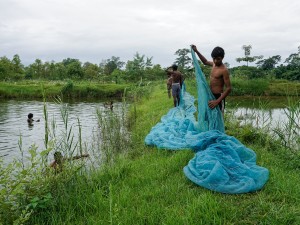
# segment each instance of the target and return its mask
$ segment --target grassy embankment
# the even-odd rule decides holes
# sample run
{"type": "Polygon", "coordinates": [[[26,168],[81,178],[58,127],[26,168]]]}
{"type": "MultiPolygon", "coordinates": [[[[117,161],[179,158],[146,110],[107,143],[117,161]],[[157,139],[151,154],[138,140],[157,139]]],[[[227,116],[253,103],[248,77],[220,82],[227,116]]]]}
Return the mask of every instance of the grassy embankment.
{"type": "MultiPolygon", "coordinates": [[[[68,98],[94,97],[98,98],[115,97],[120,97],[123,93],[124,89],[133,87],[133,84],[105,84],[92,81],[43,81],[33,80],[29,81],[10,82],[0,82],[0,98],[16,98],[20,99],[33,98],[43,98],[43,90],[48,98],[53,96],[62,95],[68,98]]],[[[258,79],[248,80],[237,78],[232,78],[232,83],[233,89],[231,96],[254,96],[287,96],[285,95],[294,96],[299,96],[300,90],[300,82],[291,82],[284,80],[274,80],[258,79]]],[[[161,81],[163,84],[165,81],[161,81]]]]}
{"type": "Polygon", "coordinates": [[[124,92],[124,89],[131,86],[127,84],[104,84],[96,82],[82,81],[40,81],[34,80],[32,81],[6,82],[0,82],[0,98],[10,98],[27,99],[29,98],[34,99],[43,98],[43,92],[49,98],[62,95],[67,98],[109,98],[111,97],[120,98],[124,92]]]}
{"type": "Polygon", "coordinates": [[[46,210],[41,210],[31,216],[31,224],[160,224],[300,224],[300,191],[298,187],[299,181],[299,158],[277,145],[275,141],[262,132],[249,128],[245,129],[227,117],[226,119],[227,133],[236,137],[248,147],[253,149],[257,154],[257,164],[270,169],[270,178],[263,189],[254,193],[235,195],[217,193],[195,185],[184,176],[182,169],[195,154],[190,150],[175,151],[159,150],[154,147],[146,147],[143,140],[150,130],[172,106],[172,101],[166,97],[165,85],[157,85],[153,91],[150,97],[144,99],[136,105],[135,113],[130,114],[135,117],[130,119],[135,122],[132,126],[132,145],[127,155],[120,158],[114,166],[110,166],[94,171],[89,175],[83,174],[74,177],[69,181],[62,184],[56,184],[56,189],[52,191],[54,204],[46,210]]]}

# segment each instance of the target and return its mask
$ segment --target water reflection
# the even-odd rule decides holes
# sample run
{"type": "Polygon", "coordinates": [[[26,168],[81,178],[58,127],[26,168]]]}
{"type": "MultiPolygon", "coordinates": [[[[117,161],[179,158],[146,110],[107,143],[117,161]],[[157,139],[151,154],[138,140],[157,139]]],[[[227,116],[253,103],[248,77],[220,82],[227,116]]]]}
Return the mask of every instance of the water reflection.
{"type": "Polygon", "coordinates": [[[285,112],[285,109],[280,108],[278,109],[260,109],[254,108],[238,107],[240,108],[235,108],[228,110],[231,111],[238,120],[240,120],[242,125],[249,124],[250,124],[254,127],[261,128],[267,127],[267,126],[271,128],[276,128],[279,124],[288,122],[288,118],[285,112]]]}

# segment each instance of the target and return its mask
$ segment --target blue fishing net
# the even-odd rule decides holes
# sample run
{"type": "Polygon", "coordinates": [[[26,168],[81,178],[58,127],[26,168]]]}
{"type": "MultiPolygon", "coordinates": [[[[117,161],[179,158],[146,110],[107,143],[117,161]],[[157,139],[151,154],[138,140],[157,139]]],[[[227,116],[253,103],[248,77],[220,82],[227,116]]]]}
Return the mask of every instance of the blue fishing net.
{"type": "Polygon", "coordinates": [[[162,117],[160,122],[155,125],[145,139],[146,145],[155,146],[159,148],[172,150],[191,149],[195,150],[195,155],[183,169],[185,176],[196,184],[217,192],[234,194],[252,192],[261,189],[267,181],[269,177],[269,171],[265,168],[256,165],[256,155],[254,151],[246,147],[234,137],[225,135],[223,118],[219,106],[211,110],[208,106],[208,100],[215,99],[208,86],[197,59],[193,50],[191,49],[197,83],[198,105],[198,116],[196,121],[195,114],[197,110],[194,104],[195,98],[187,92],[185,84],[183,84],[181,92],[181,100],[179,106],[170,109],[168,113],[162,117]]]}

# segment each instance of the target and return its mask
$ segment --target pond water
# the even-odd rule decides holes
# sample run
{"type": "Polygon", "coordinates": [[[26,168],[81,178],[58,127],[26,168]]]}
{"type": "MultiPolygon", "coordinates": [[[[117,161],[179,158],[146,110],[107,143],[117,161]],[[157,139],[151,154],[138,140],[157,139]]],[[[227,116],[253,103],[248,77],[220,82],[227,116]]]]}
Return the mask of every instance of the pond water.
{"type": "Polygon", "coordinates": [[[241,121],[241,124],[250,124],[254,127],[258,128],[262,128],[267,126],[271,128],[275,128],[279,126],[288,122],[288,118],[287,114],[286,109],[281,108],[269,109],[245,108],[247,107],[239,107],[235,108],[232,108],[228,110],[229,112],[233,113],[236,118],[241,121]]]}
{"type": "MultiPolygon", "coordinates": [[[[0,155],[4,160],[4,162],[8,162],[15,158],[19,158],[21,154],[20,149],[20,139],[22,142],[22,148],[25,155],[29,155],[28,151],[33,144],[37,146],[39,151],[44,150],[45,146],[44,142],[45,138],[45,121],[43,113],[44,102],[40,101],[32,101],[4,100],[0,101],[0,155]],[[28,113],[33,113],[35,120],[40,119],[40,122],[34,122],[32,127],[27,122],[27,117],[28,113]]],[[[97,119],[96,109],[98,109],[104,116],[109,114],[111,110],[105,106],[103,102],[80,102],[76,102],[68,103],[68,123],[72,128],[76,138],[79,133],[78,119],[80,120],[82,140],[89,145],[94,141],[93,138],[97,137],[97,133],[99,129],[97,119]]],[[[255,127],[259,127],[270,126],[274,128],[288,121],[288,118],[284,108],[273,108],[263,110],[255,107],[233,106],[228,102],[225,113],[233,113],[235,117],[243,123],[250,123],[255,127]]],[[[53,120],[58,132],[64,130],[64,123],[61,114],[61,105],[54,102],[46,102],[49,125],[50,127],[53,120]]],[[[115,102],[113,112],[120,115],[124,112],[123,102],[115,102]]]]}
{"type": "MultiPolygon", "coordinates": [[[[0,155],[6,162],[10,161],[14,158],[19,158],[21,154],[20,147],[20,143],[22,143],[22,149],[24,153],[24,156],[29,155],[28,151],[33,144],[37,146],[39,151],[46,149],[44,144],[45,136],[45,121],[43,112],[44,110],[44,102],[40,101],[34,101],[2,100],[0,103],[0,155]],[[31,126],[28,124],[27,119],[28,113],[32,113],[34,121],[31,126]],[[39,118],[41,122],[36,122],[39,118]]],[[[74,135],[74,142],[78,141],[79,131],[78,118],[80,122],[82,140],[88,144],[92,141],[92,138],[96,137],[98,129],[97,115],[96,111],[99,110],[101,114],[105,116],[112,112],[109,106],[108,106],[103,102],[72,102],[72,103],[63,104],[68,106],[68,127],[72,126],[72,132],[74,135]]],[[[62,105],[54,102],[46,102],[48,117],[48,123],[50,127],[55,123],[55,129],[58,133],[57,136],[62,134],[58,132],[65,130],[65,124],[61,114],[62,105]]],[[[123,109],[123,102],[113,102],[113,113],[121,114],[123,109]]]]}

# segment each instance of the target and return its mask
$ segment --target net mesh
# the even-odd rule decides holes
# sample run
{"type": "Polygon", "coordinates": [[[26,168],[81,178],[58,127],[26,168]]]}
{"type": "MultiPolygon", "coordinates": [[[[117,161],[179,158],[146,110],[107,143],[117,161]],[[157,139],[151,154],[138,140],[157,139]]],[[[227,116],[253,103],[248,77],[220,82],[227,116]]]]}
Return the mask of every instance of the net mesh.
{"type": "Polygon", "coordinates": [[[251,192],[256,191],[261,189],[267,181],[269,177],[269,170],[256,164],[256,155],[254,151],[246,147],[238,140],[234,137],[225,134],[224,127],[223,116],[218,106],[211,110],[207,104],[209,100],[215,99],[208,86],[197,59],[193,50],[191,48],[192,57],[195,69],[195,74],[197,83],[198,105],[197,109],[194,104],[195,98],[187,92],[185,84],[183,84],[181,92],[181,100],[179,106],[171,109],[166,115],[162,116],[161,121],[153,127],[145,139],[145,144],[151,146],[155,146],[159,148],[173,150],[194,149],[195,155],[183,169],[185,176],[196,184],[217,192],[234,194],[251,192]],[[198,108],[198,116],[196,121],[195,114],[198,108]]]}

